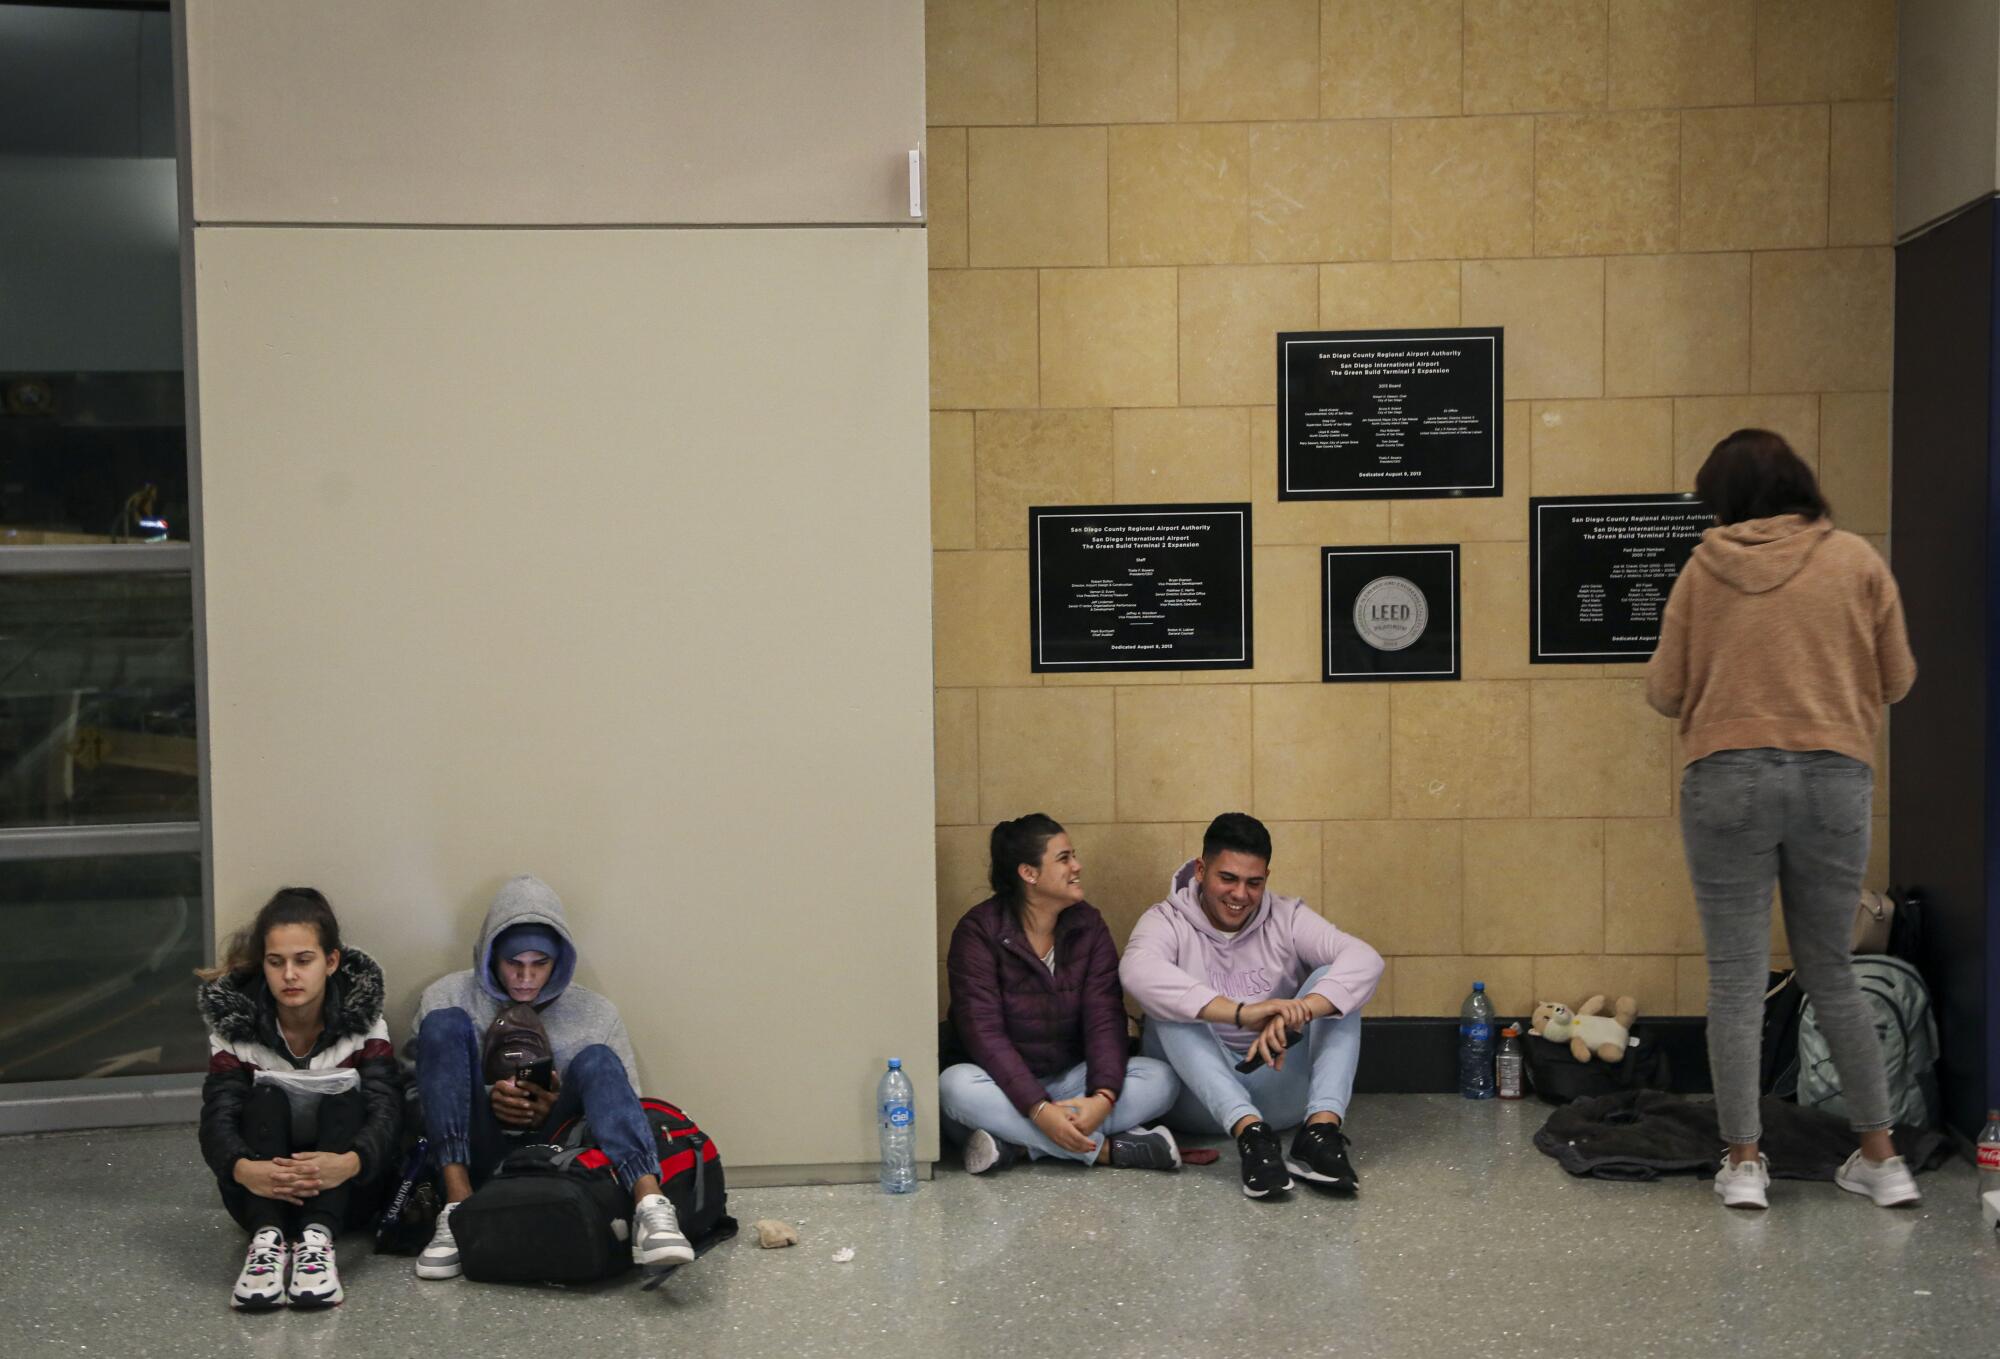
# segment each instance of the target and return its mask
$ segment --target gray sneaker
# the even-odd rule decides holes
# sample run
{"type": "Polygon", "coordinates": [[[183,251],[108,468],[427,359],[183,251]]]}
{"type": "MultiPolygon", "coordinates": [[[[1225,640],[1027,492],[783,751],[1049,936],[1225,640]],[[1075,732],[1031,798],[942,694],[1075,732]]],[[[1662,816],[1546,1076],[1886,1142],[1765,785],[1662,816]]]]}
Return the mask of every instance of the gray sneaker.
{"type": "Polygon", "coordinates": [[[642,1266],[671,1266],[689,1264],[696,1255],[690,1243],[680,1230],[674,1208],[663,1194],[645,1196],[635,1207],[632,1225],[632,1255],[635,1263],[642,1266]]]}
{"type": "Polygon", "coordinates": [[[448,1220],[459,1204],[451,1203],[443,1206],[437,1217],[432,1240],[416,1257],[415,1275],[421,1279],[447,1279],[459,1277],[462,1272],[460,1254],[448,1220]]]}

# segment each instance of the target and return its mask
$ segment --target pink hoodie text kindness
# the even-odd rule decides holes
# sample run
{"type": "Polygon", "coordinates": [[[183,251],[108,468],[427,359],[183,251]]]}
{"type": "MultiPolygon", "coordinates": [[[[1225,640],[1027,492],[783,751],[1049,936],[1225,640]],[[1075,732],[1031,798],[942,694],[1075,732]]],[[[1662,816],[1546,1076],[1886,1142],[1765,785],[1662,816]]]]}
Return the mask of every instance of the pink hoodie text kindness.
{"type": "MultiPolygon", "coordinates": [[[[1120,982],[1149,1018],[1175,1022],[1197,1022],[1201,1010],[1218,997],[1246,1003],[1296,995],[1307,974],[1323,966],[1329,969],[1312,990],[1326,997],[1340,1014],[1356,1013],[1372,997],[1385,966],[1374,947],[1336,928],[1297,899],[1266,892],[1255,915],[1234,935],[1216,929],[1202,910],[1192,859],[1173,875],[1171,896],[1148,909],[1132,932],[1120,966],[1120,982]]],[[[1246,1052],[1255,1034],[1228,1024],[1212,1025],[1220,1039],[1235,1052],[1246,1052]]]]}

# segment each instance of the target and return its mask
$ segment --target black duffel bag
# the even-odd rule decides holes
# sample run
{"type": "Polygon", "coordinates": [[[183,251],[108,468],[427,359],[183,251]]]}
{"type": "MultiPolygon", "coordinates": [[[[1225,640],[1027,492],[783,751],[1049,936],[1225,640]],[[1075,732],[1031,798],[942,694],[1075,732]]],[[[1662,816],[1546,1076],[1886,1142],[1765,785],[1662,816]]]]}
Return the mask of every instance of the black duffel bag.
{"type": "Polygon", "coordinates": [[[606,1278],[632,1266],[629,1238],[632,1197],[608,1171],[578,1165],[583,1151],[535,1143],[510,1152],[486,1183],[455,1209],[450,1220],[466,1277],[475,1281],[581,1283],[606,1278]]]}
{"type": "MultiPolygon", "coordinates": [[[[520,1147],[509,1153],[490,1179],[454,1211],[450,1220],[465,1276],[476,1281],[582,1283],[614,1276],[632,1267],[630,1247],[631,1194],[616,1181],[609,1158],[595,1145],[587,1120],[579,1117],[558,1128],[553,1142],[520,1147]]],[[[665,1101],[642,1097],[640,1102],[656,1141],[661,1189],[675,1209],[680,1229],[699,1254],[736,1233],[738,1223],[727,1214],[723,1166],[713,1141],[679,1109],[665,1101]]]]}
{"type": "Polygon", "coordinates": [[[1640,1089],[1671,1090],[1671,1072],[1666,1054],[1653,1036],[1636,1032],[1621,1061],[1609,1064],[1597,1058],[1582,1063],[1573,1056],[1567,1042],[1552,1042],[1524,1030],[1520,1038],[1524,1052],[1524,1066],[1529,1087],[1545,1102],[1559,1106],[1578,1099],[1640,1089]]]}

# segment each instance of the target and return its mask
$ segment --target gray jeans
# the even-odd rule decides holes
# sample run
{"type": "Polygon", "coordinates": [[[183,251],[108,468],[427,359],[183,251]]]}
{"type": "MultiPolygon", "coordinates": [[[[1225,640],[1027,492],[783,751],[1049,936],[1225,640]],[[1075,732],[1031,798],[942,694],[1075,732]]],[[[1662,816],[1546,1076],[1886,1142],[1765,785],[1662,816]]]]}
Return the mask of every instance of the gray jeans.
{"type": "Polygon", "coordinates": [[[1682,778],[1681,818],[1686,856],[1702,922],[1709,968],[1707,1043],[1720,1127],[1725,1140],[1737,1144],[1758,1141],[1761,1030],[1769,960],[1769,915],[1774,884],[1780,887],[1792,959],[1841,1077],[1855,1131],[1887,1130],[1892,1124],[1880,1044],[1850,964],[1852,928],[1870,847],[1873,772],[1866,764],[1836,753],[1751,749],[1718,752],[1688,766],[1682,778]]]}

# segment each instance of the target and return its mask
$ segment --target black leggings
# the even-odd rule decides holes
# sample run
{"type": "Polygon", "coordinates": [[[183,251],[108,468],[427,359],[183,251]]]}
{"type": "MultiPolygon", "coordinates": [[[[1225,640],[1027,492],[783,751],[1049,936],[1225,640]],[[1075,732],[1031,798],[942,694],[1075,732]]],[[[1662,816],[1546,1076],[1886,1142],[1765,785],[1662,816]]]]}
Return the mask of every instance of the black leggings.
{"type": "MultiPolygon", "coordinates": [[[[291,1112],[286,1093],[275,1085],[256,1086],[242,1107],[240,1127],[253,1159],[266,1160],[306,1150],[350,1152],[367,1116],[366,1102],[358,1089],[324,1097],[318,1102],[316,1147],[291,1146],[291,1112]]],[[[307,1200],[302,1206],[258,1196],[232,1180],[218,1180],[224,1205],[241,1226],[253,1233],[267,1227],[276,1228],[290,1239],[297,1239],[307,1225],[320,1225],[332,1236],[349,1225],[356,1207],[353,1179],[307,1200]]]]}

